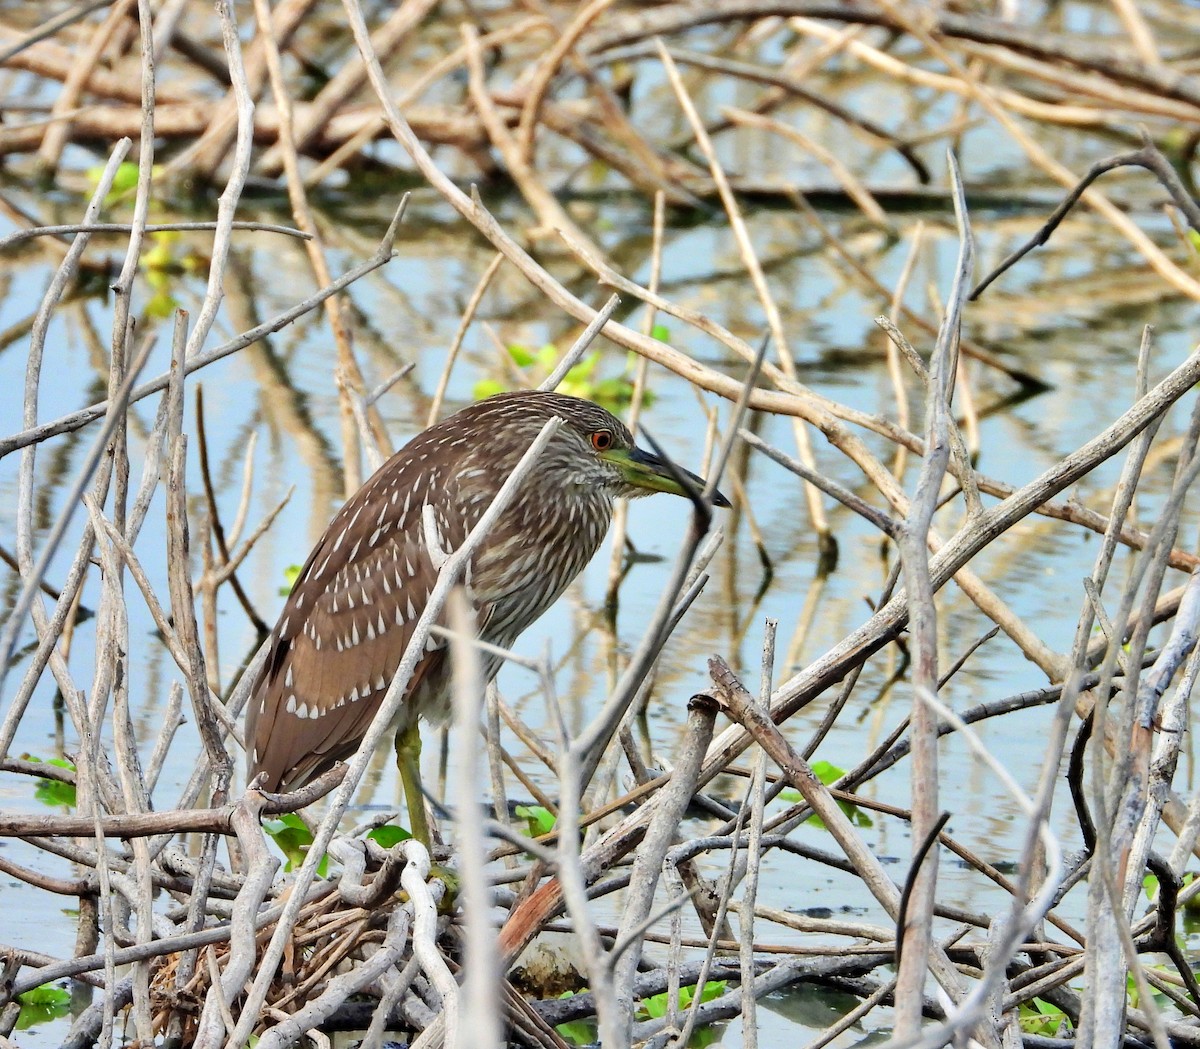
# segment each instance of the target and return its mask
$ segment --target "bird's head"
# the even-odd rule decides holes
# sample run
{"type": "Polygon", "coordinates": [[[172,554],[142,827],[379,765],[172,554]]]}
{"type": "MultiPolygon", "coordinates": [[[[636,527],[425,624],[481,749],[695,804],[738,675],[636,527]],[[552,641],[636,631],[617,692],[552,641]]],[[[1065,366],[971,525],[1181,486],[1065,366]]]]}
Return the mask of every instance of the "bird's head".
{"type": "MultiPolygon", "coordinates": [[[[598,486],[614,496],[630,498],[661,492],[682,496],[688,495],[677,475],[687,478],[698,493],[706,487],[705,479],[678,466],[673,469],[662,457],[638,447],[630,430],[610,412],[591,401],[555,393],[528,391],[515,394],[502,394],[480,403],[505,415],[504,436],[510,437],[518,459],[550,417],[562,417],[564,424],[544,452],[538,473],[569,483],[598,486]]],[[[731,503],[718,491],[712,492],[712,504],[727,508],[731,503]]]]}

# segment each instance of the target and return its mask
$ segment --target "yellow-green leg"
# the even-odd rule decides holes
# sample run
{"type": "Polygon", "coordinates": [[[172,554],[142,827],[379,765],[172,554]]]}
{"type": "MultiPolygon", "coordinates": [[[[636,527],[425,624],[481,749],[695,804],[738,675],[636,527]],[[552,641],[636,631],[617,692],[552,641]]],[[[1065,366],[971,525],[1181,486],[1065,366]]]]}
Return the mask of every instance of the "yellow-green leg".
{"type": "Polygon", "coordinates": [[[397,764],[409,814],[411,834],[428,849],[433,845],[426,816],[424,795],[421,786],[420,768],[421,740],[415,718],[410,725],[398,732],[395,741],[397,764]]]}

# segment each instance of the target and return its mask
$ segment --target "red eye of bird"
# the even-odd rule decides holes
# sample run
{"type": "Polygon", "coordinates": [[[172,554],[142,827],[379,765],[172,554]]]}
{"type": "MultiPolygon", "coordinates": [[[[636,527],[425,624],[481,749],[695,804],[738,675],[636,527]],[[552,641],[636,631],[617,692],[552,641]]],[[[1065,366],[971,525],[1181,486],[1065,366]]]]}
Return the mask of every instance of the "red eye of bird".
{"type": "Polygon", "coordinates": [[[591,434],[591,442],[596,450],[602,452],[609,450],[613,445],[613,435],[611,431],[607,430],[601,430],[591,434]]]}

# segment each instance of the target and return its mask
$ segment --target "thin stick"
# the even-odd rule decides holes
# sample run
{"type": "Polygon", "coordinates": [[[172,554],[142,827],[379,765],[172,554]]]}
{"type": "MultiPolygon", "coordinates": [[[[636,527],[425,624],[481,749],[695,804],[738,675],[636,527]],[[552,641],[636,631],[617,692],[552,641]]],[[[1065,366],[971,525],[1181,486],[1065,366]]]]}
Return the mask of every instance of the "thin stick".
{"type": "MultiPolygon", "coordinates": [[[[937,723],[925,698],[935,694],[938,678],[937,618],[930,564],[928,539],[938,501],[938,493],[950,458],[949,407],[957,365],[957,344],[961,312],[967,293],[973,258],[973,244],[967,218],[964,194],[952,152],[947,154],[955,190],[955,211],[961,247],[953,288],[930,365],[926,409],[926,455],[900,543],[914,652],[913,686],[914,696],[910,720],[912,746],[913,848],[933,837],[939,816],[937,745],[937,723]]],[[[903,956],[899,963],[896,996],[896,1034],[903,1039],[915,1037],[922,1022],[927,959],[932,942],[932,923],[936,897],[937,853],[934,849],[929,862],[920,864],[911,883],[907,925],[902,931],[903,956]]]]}
{"type": "Polygon", "coordinates": [[[539,385],[538,390],[552,391],[558,386],[587,351],[596,337],[612,315],[621,301],[619,295],[613,294],[587,326],[572,346],[560,359],[549,376],[539,385]]]}
{"type": "Polygon", "coordinates": [[[640,943],[630,942],[630,932],[649,918],[665,854],[674,841],[685,810],[692,797],[699,768],[712,735],[716,712],[715,704],[707,696],[695,696],[688,704],[688,717],[681,748],[670,783],[663,793],[655,817],[648,827],[646,837],[636,859],[617,936],[618,941],[624,940],[630,944],[614,961],[612,979],[624,1041],[617,1044],[627,1044],[636,1003],[632,993],[633,981],[642,953],[640,943]]]}
{"type": "MultiPolygon", "coordinates": [[[[760,750],[755,760],[748,796],[751,806],[747,842],[747,868],[741,903],[739,927],[743,1038],[746,1049],[758,1049],[756,1002],[753,992],[755,946],[754,923],[762,848],[767,754],[760,750]]],[[[759,698],[760,710],[769,709],[773,678],[777,620],[768,618],[764,623],[759,698]]]]}
{"type": "MultiPolygon", "coordinates": [[[[465,946],[462,1015],[463,1029],[471,1031],[471,1043],[481,1049],[497,1049],[502,1045],[498,988],[502,977],[497,964],[496,931],[490,920],[490,889],[486,875],[487,836],[480,806],[480,753],[470,742],[458,764],[455,786],[455,840],[462,887],[461,899],[465,924],[465,946]]],[[[461,741],[470,741],[478,731],[483,694],[481,665],[477,649],[457,639],[476,634],[476,622],[463,589],[455,590],[446,609],[453,634],[452,646],[454,730],[461,741]]]]}
{"type": "MultiPolygon", "coordinates": [[[[129,223],[79,223],[42,226],[16,231],[0,238],[0,251],[43,236],[59,236],[70,234],[132,233],[135,227],[129,223]]],[[[208,221],[195,222],[149,223],[141,227],[145,233],[214,231],[218,223],[208,221]]],[[[241,231],[271,232],[307,240],[310,235],[288,226],[239,220],[232,223],[230,229],[241,231]]]]}
{"type": "Polygon", "coordinates": [[[467,331],[491,282],[504,259],[503,254],[497,252],[486,267],[470,296],[451,343],[426,419],[426,427],[432,426],[439,418],[452,371],[467,331]]]}
{"type": "MultiPolygon", "coordinates": [[[[765,313],[781,368],[790,381],[798,381],[796,367],[788,345],[781,315],[767,282],[737,202],[709,137],[672,59],[662,42],[657,41],[658,52],[669,81],[691,126],[699,148],[709,163],[710,171],[729,220],[743,262],[765,313]]],[[[805,494],[813,526],[824,546],[832,533],[817,490],[806,483],[805,494]]],[[[811,469],[815,470],[815,461],[807,431],[802,422],[796,421],[793,427],[799,457],[811,469]]]]}

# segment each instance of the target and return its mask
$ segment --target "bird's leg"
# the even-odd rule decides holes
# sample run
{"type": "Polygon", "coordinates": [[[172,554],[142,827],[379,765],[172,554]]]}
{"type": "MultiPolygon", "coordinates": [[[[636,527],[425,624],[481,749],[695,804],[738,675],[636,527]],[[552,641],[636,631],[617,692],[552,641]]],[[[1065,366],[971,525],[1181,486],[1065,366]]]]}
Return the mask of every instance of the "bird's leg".
{"type": "MultiPolygon", "coordinates": [[[[415,718],[413,723],[397,732],[395,743],[397,762],[409,814],[411,835],[428,850],[432,859],[432,838],[429,823],[426,816],[425,799],[421,785],[420,766],[421,740],[415,718]]],[[[446,890],[438,907],[439,913],[452,915],[457,907],[459,880],[455,869],[432,862],[429,875],[444,882],[446,890]]]]}
{"type": "Polygon", "coordinates": [[[414,718],[409,725],[397,732],[395,743],[397,764],[409,814],[411,834],[429,850],[433,846],[426,815],[424,794],[421,786],[420,767],[421,741],[417,722],[414,718]]]}

